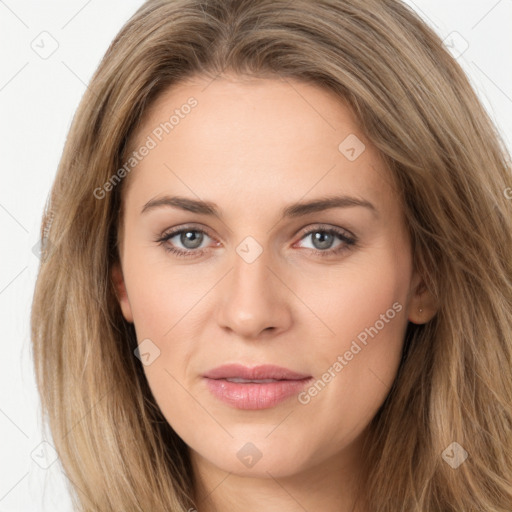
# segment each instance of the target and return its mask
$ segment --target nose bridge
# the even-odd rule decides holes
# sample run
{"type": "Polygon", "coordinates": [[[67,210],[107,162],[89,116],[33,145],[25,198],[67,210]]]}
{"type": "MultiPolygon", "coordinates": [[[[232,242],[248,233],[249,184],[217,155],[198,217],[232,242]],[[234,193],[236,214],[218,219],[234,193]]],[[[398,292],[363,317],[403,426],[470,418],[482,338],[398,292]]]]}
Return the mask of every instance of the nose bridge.
{"type": "Polygon", "coordinates": [[[219,321],[222,326],[230,329],[245,337],[255,337],[262,331],[269,328],[282,328],[290,318],[284,301],[283,290],[278,289],[282,286],[269,268],[271,264],[270,253],[260,245],[256,245],[253,240],[246,240],[237,247],[233,260],[233,269],[223,288],[219,316],[219,321]]]}
{"type": "Polygon", "coordinates": [[[268,268],[270,258],[267,251],[262,250],[260,254],[255,256],[250,253],[255,250],[251,247],[246,254],[247,258],[241,253],[245,246],[241,244],[237,249],[237,254],[234,261],[233,284],[236,292],[246,298],[253,296],[260,295],[268,289],[269,285],[269,276],[270,272],[268,268]]]}

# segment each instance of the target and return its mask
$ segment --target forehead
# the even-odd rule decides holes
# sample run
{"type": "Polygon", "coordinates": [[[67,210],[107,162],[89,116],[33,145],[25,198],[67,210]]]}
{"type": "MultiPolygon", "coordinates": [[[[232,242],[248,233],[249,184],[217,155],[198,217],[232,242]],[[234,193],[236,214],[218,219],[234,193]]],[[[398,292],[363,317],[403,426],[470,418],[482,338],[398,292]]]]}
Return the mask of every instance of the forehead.
{"type": "MultiPolygon", "coordinates": [[[[323,146],[334,143],[344,134],[356,133],[361,137],[358,119],[343,99],[332,92],[315,84],[280,78],[257,78],[228,75],[221,78],[192,77],[169,88],[159,95],[146,112],[142,124],[135,134],[138,145],[143,142],[143,138],[163,125],[164,135],[172,134],[172,138],[176,139],[186,131],[186,125],[193,124],[196,137],[202,142],[219,143],[226,134],[237,137],[226,142],[251,141],[268,143],[275,140],[275,145],[288,141],[305,143],[307,147],[318,146],[318,139],[327,137],[323,146]]],[[[278,148],[284,152],[286,147],[278,148]]]]}
{"type": "Polygon", "coordinates": [[[130,174],[130,181],[137,182],[137,195],[149,198],[166,186],[204,198],[211,192],[233,202],[234,197],[244,197],[248,200],[267,202],[290,195],[290,201],[314,192],[321,195],[333,192],[360,194],[363,190],[368,199],[385,198],[385,193],[392,194],[391,177],[376,149],[361,131],[358,120],[346,103],[332,92],[313,84],[288,79],[229,76],[212,79],[197,76],[165,90],[150,107],[135,135],[131,149],[136,150],[151,141],[152,148],[130,174]]]}

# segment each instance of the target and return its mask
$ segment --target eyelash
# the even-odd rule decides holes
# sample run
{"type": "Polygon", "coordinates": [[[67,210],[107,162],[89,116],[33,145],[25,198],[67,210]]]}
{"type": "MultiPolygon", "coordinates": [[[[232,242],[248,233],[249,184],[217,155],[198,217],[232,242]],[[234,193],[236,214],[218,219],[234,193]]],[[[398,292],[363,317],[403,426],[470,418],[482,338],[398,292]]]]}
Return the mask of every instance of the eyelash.
{"type": "MultiPolygon", "coordinates": [[[[356,237],[351,237],[347,235],[342,231],[334,227],[325,228],[317,227],[304,233],[300,239],[301,240],[312,234],[319,232],[337,236],[343,243],[336,248],[327,250],[307,249],[322,257],[334,256],[355,247],[357,243],[356,237]]],[[[190,250],[184,250],[169,246],[166,242],[175,236],[185,232],[195,232],[204,234],[212,238],[207,231],[199,228],[191,227],[184,227],[165,233],[154,241],[163,246],[164,250],[179,257],[199,257],[204,254],[205,249],[190,250]]]]}

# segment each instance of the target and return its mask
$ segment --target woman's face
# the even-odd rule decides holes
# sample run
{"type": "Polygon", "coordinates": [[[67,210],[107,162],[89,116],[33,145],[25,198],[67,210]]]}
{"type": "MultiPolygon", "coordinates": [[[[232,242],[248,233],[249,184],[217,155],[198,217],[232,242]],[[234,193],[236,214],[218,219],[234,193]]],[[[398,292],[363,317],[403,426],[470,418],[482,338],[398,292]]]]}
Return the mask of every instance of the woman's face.
{"type": "Polygon", "coordinates": [[[352,113],[332,94],[318,87],[294,81],[226,77],[208,81],[199,78],[167,90],[150,109],[137,133],[134,149],[138,153],[136,166],[130,172],[124,198],[125,213],[120,250],[122,274],[116,266],[114,276],[124,317],[135,325],[144,370],[155,399],[170,425],[191,449],[194,460],[239,475],[292,475],[349,453],[385,399],[396,374],[408,320],[421,324],[430,314],[418,291],[420,279],[413,271],[410,245],[397,192],[375,148],[362,134],[352,113]],[[287,374],[270,368],[251,369],[270,364],[289,370],[287,374]],[[214,369],[231,363],[245,368],[214,369]]]}

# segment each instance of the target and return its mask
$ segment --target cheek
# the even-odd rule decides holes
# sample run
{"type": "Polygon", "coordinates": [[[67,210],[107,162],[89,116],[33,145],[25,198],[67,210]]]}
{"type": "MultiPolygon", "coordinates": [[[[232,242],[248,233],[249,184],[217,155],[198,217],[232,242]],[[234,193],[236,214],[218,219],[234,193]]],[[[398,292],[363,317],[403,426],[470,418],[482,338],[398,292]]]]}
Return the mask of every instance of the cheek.
{"type": "Polygon", "coordinates": [[[183,376],[188,366],[191,355],[195,348],[194,340],[198,339],[206,317],[202,312],[207,300],[205,296],[214,283],[216,277],[212,275],[206,280],[186,266],[170,265],[165,261],[166,255],[162,249],[163,256],[159,254],[151,261],[152,255],[139,253],[135,250],[125,260],[127,287],[138,343],[145,343],[151,353],[152,362],[143,367],[155,397],[172,393],[179,393],[179,386],[175,387],[176,381],[183,382],[183,376]]]}
{"type": "Polygon", "coordinates": [[[319,427],[325,429],[322,435],[329,436],[341,445],[347,442],[347,434],[349,430],[354,437],[369,423],[386,397],[395,378],[399,365],[407,323],[406,315],[409,289],[410,261],[405,252],[400,254],[391,248],[366,259],[364,263],[360,259],[351,269],[345,268],[337,277],[333,274],[327,294],[314,294],[311,307],[318,311],[323,323],[329,327],[330,332],[315,349],[317,366],[316,382],[301,396],[301,402],[319,427]]]}
{"type": "Polygon", "coordinates": [[[192,397],[186,375],[195,346],[193,342],[199,334],[192,331],[196,323],[191,324],[190,319],[194,316],[195,305],[208,288],[205,284],[201,285],[183,274],[178,267],[166,270],[162,267],[139,265],[131,283],[130,298],[138,343],[144,343],[150,360],[142,361],[145,375],[153,396],[167,421],[175,429],[177,424],[179,432],[187,438],[187,432],[200,432],[204,425],[204,411],[192,397]]]}
{"type": "Polygon", "coordinates": [[[184,319],[188,312],[198,300],[204,291],[205,285],[198,282],[190,271],[186,272],[185,267],[174,266],[170,267],[162,260],[148,262],[148,258],[140,258],[135,253],[130,261],[127,257],[126,265],[128,278],[127,287],[137,335],[139,340],[147,337],[162,340],[170,337],[174,328],[181,328],[180,319],[184,319]]]}
{"type": "MultiPolygon", "coordinates": [[[[315,316],[312,321],[317,332],[325,341],[325,346],[329,346],[331,352],[343,349],[362,332],[376,324],[379,329],[379,338],[395,339],[398,334],[402,332],[404,321],[398,310],[404,311],[408,302],[410,280],[411,262],[407,252],[398,250],[384,240],[382,244],[371,251],[362,252],[347,260],[346,264],[333,266],[326,272],[301,276],[294,290],[306,303],[315,316]],[[393,310],[393,303],[398,303],[393,310]]],[[[301,328],[308,329],[309,322],[304,322],[301,328]]]]}

